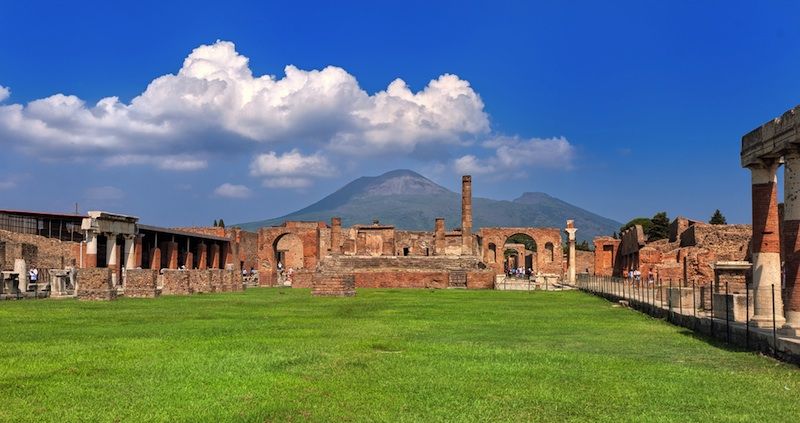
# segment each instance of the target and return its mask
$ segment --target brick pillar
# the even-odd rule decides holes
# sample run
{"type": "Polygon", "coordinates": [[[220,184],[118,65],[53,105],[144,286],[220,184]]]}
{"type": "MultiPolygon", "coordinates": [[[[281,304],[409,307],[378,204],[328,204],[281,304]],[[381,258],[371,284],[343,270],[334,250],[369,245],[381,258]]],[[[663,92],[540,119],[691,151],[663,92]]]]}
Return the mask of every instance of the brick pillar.
{"type": "Polygon", "coordinates": [[[219,269],[220,267],[220,248],[218,244],[213,244],[211,247],[210,251],[211,257],[211,268],[214,269],[219,269]]]}
{"type": "Polygon", "coordinates": [[[435,219],[434,244],[434,255],[445,255],[446,244],[445,237],[445,219],[440,217],[435,219]]]}
{"type": "Polygon", "coordinates": [[[193,267],[194,256],[192,252],[191,251],[187,251],[185,256],[184,265],[186,269],[192,269],[193,267]]]}
{"type": "Polygon", "coordinates": [[[331,220],[331,235],[330,239],[331,245],[331,255],[337,255],[341,254],[342,250],[341,245],[341,217],[333,217],[331,220]]]}
{"type": "Polygon", "coordinates": [[[135,240],[134,253],[135,256],[134,261],[134,268],[142,268],[143,240],[143,236],[140,234],[135,236],[135,240]]]}
{"type": "Polygon", "coordinates": [[[792,150],[784,154],[785,165],[784,170],[784,198],[783,223],[786,291],[786,323],[783,328],[783,332],[793,336],[800,336],[800,199],[800,154],[800,150],[792,150]]]}
{"type": "Polygon", "coordinates": [[[178,269],[178,255],[179,251],[177,242],[171,241],[166,243],[167,265],[167,269],[178,269]]]}
{"type": "Polygon", "coordinates": [[[87,231],[86,248],[86,253],[83,268],[97,268],[97,252],[98,244],[97,233],[92,231],[87,231]]]}
{"type": "Polygon", "coordinates": [[[752,246],[753,278],[752,285],[754,301],[754,313],[750,321],[753,326],[764,328],[772,327],[773,322],[773,288],[775,301],[774,306],[776,324],[781,325],[785,322],[783,315],[783,305],[781,295],[781,267],[779,229],[777,199],[777,181],[776,172],[778,164],[773,163],[766,166],[754,166],[750,167],[752,179],[752,201],[753,229],[752,246]]]}
{"type": "Polygon", "coordinates": [[[207,247],[204,243],[200,243],[197,248],[198,252],[198,269],[204,270],[207,269],[207,247]]]}
{"type": "Polygon", "coordinates": [[[472,198],[471,175],[464,175],[462,178],[462,220],[461,224],[462,232],[462,255],[471,255],[472,253],[473,242],[472,237],[472,198]]]}
{"type": "Polygon", "coordinates": [[[223,247],[223,252],[224,260],[222,264],[222,269],[226,268],[228,264],[233,264],[232,242],[227,242],[223,247]]]}
{"type": "Polygon", "coordinates": [[[569,253],[568,258],[568,283],[575,284],[576,280],[576,237],[575,235],[577,230],[574,226],[574,220],[567,220],[567,226],[565,230],[568,236],[569,253]]]}
{"type": "Polygon", "coordinates": [[[150,263],[150,269],[154,269],[159,270],[161,269],[161,264],[162,260],[161,255],[161,250],[159,247],[155,247],[151,250],[150,263]]]}

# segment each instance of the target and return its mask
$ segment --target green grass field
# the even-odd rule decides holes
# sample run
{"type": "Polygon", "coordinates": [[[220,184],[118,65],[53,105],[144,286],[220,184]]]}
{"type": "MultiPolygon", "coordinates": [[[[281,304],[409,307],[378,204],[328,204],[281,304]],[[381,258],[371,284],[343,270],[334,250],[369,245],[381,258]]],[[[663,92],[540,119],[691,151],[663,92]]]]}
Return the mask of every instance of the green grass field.
{"type": "Polygon", "coordinates": [[[359,290],[357,298],[312,298],[308,290],[252,289],[245,292],[109,302],[79,302],[71,300],[9,301],[0,303],[0,419],[6,421],[626,421],[795,421],[800,415],[800,369],[752,353],[733,351],[688,334],[685,330],[579,292],[520,292],[429,290],[359,290]]]}

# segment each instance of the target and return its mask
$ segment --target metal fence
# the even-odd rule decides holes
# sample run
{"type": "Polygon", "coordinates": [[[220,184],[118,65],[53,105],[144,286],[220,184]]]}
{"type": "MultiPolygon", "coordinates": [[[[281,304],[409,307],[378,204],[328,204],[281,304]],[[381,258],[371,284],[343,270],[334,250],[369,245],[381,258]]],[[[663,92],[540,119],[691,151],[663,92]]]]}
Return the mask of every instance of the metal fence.
{"type": "Polygon", "coordinates": [[[693,331],[746,350],[757,351],[788,361],[798,362],[797,348],[792,348],[798,339],[788,339],[779,335],[779,328],[775,319],[775,297],[781,295],[781,287],[773,285],[771,298],[772,314],[772,323],[766,327],[756,327],[751,324],[753,302],[751,286],[746,284],[742,294],[732,294],[728,283],[722,283],[715,287],[713,282],[702,283],[695,280],[690,283],[684,281],[662,280],[650,281],[631,278],[624,278],[578,274],[575,286],[581,290],[624,305],[657,318],[662,318],[673,324],[685,327],[693,331]]]}

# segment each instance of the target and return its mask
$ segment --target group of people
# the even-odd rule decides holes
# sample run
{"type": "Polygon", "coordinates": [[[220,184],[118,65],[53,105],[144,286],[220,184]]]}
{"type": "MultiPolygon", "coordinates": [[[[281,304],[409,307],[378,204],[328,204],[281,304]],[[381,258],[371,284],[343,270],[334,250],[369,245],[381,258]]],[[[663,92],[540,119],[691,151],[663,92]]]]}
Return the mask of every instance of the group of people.
{"type": "Polygon", "coordinates": [[[518,268],[506,268],[506,275],[509,277],[515,277],[519,278],[528,277],[532,274],[532,268],[516,267],[518,268]]]}

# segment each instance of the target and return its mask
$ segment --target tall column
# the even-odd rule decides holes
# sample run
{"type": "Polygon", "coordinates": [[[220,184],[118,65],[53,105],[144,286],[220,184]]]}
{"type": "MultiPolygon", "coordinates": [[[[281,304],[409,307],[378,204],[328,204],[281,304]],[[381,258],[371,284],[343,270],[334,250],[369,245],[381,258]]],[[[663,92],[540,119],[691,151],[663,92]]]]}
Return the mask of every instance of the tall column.
{"type": "Polygon", "coordinates": [[[341,231],[341,217],[333,217],[331,220],[331,238],[330,236],[331,247],[330,245],[332,255],[337,255],[341,254],[342,250],[341,239],[342,232],[341,231]]]}
{"type": "Polygon", "coordinates": [[[179,251],[178,247],[178,243],[173,241],[166,242],[167,266],[168,269],[178,269],[178,255],[179,251]]]}
{"type": "Polygon", "coordinates": [[[119,252],[118,247],[116,241],[117,233],[106,233],[106,249],[107,253],[106,256],[107,267],[113,269],[118,269],[118,260],[117,260],[119,252]]]}
{"type": "Polygon", "coordinates": [[[112,284],[116,287],[120,283],[119,278],[119,259],[120,251],[116,243],[117,233],[106,233],[106,249],[107,253],[106,256],[107,268],[111,269],[112,284]]]}
{"type": "Polygon", "coordinates": [[[568,258],[568,282],[571,284],[575,284],[576,280],[576,237],[575,235],[577,230],[574,226],[574,220],[567,220],[567,226],[565,230],[568,236],[569,255],[568,258]]]}
{"type": "Polygon", "coordinates": [[[786,323],[783,328],[784,332],[793,336],[800,336],[800,205],[800,150],[794,149],[784,154],[784,219],[783,223],[786,293],[786,323]]]}
{"type": "Polygon", "coordinates": [[[777,181],[776,172],[778,165],[777,161],[761,166],[751,166],[752,186],[752,203],[753,227],[752,248],[754,313],[750,321],[753,326],[765,328],[771,327],[773,323],[773,308],[775,312],[774,321],[781,326],[785,321],[783,315],[783,305],[781,295],[781,267],[779,230],[777,200],[777,181]],[[774,305],[772,299],[774,293],[774,305]]]}
{"type": "Polygon", "coordinates": [[[462,255],[471,255],[472,253],[473,242],[472,237],[472,198],[471,175],[464,175],[462,178],[462,220],[461,224],[462,232],[462,255]]]}
{"type": "Polygon", "coordinates": [[[198,269],[204,270],[207,269],[207,248],[206,244],[201,242],[197,248],[198,254],[197,252],[198,258],[198,269]]]}
{"type": "Polygon", "coordinates": [[[214,269],[219,269],[220,267],[220,246],[217,244],[213,244],[211,247],[211,268],[214,269]]]}
{"type": "Polygon", "coordinates": [[[150,269],[154,269],[159,270],[162,268],[162,263],[161,248],[157,246],[151,250],[150,265],[150,269]]]}
{"type": "Polygon", "coordinates": [[[86,268],[93,268],[97,267],[97,254],[98,244],[97,233],[92,231],[87,231],[86,236],[86,254],[83,267],[86,268]]]}
{"type": "Polygon", "coordinates": [[[445,233],[445,219],[440,217],[435,219],[434,244],[434,255],[445,255],[446,246],[445,233]]]}
{"type": "Polygon", "coordinates": [[[135,255],[134,259],[133,268],[142,268],[143,240],[143,234],[139,234],[135,236],[134,255],[135,255]]]}
{"type": "Polygon", "coordinates": [[[136,260],[135,235],[125,235],[124,248],[126,258],[125,265],[125,269],[132,269],[136,268],[136,260]]]}

